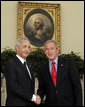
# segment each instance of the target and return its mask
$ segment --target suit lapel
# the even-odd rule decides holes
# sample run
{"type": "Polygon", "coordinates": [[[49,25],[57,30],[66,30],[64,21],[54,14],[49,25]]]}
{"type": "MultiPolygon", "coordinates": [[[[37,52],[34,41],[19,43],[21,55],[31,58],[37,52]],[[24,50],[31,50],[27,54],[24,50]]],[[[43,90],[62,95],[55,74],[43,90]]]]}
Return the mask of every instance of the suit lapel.
{"type": "Polygon", "coordinates": [[[62,59],[62,57],[61,59],[59,56],[58,61],[57,74],[57,83],[56,81],[57,85],[58,85],[58,84],[61,80],[63,75],[64,69],[64,63],[62,59]]]}
{"type": "Polygon", "coordinates": [[[59,57],[58,60],[58,64],[57,71],[62,68],[60,67],[63,67],[63,62],[62,58],[59,57]]]}
{"type": "Polygon", "coordinates": [[[48,61],[47,63],[46,67],[47,65],[45,72],[46,70],[46,77],[48,81],[50,86],[55,88],[52,78],[51,73],[50,75],[49,63],[48,61]]]}
{"type": "Polygon", "coordinates": [[[30,63],[27,63],[29,69],[32,79],[34,79],[34,72],[33,71],[30,63]]]}
{"type": "Polygon", "coordinates": [[[20,70],[29,78],[30,78],[29,74],[22,63],[21,62],[16,56],[15,58],[15,62],[16,60],[17,68],[18,66],[20,70]]]}

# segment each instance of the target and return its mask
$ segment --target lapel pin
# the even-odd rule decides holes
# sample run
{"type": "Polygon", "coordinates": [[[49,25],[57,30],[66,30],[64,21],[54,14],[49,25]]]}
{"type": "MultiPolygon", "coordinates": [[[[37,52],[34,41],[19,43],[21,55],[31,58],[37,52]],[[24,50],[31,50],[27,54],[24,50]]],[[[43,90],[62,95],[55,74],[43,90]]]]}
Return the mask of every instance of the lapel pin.
{"type": "Polygon", "coordinates": [[[61,67],[63,67],[63,64],[61,64],[61,67]]]}

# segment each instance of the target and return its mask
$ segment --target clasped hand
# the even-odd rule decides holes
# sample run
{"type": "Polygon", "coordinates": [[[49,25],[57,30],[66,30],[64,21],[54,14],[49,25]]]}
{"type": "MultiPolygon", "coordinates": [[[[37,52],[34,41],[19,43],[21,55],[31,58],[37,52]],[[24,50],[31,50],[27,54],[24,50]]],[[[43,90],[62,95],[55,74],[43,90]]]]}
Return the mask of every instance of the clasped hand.
{"type": "Polygon", "coordinates": [[[41,97],[39,95],[35,94],[36,96],[36,101],[33,102],[37,104],[39,105],[41,102],[41,97]]]}

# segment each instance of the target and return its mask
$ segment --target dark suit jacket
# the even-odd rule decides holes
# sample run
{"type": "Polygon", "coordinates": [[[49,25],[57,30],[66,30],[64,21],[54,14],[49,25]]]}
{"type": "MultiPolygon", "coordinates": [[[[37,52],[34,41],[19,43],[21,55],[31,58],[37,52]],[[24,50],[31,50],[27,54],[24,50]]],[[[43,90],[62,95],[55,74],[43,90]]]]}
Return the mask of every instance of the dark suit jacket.
{"type": "Polygon", "coordinates": [[[82,90],[80,82],[79,75],[78,71],[73,61],[69,59],[61,58],[59,58],[58,63],[57,75],[57,79],[56,83],[57,81],[56,89],[53,83],[51,75],[49,69],[49,62],[47,62],[43,65],[40,67],[39,72],[39,86],[38,93],[41,97],[42,99],[44,95],[46,95],[45,104],[49,106],[82,106],[82,90]]]}
{"type": "Polygon", "coordinates": [[[8,61],[7,60],[6,69],[6,79],[7,95],[6,106],[30,106],[34,104],[31,102],[31,99],[34,92],[34,80],[33,71],[30,65],[28,63],[28,66],[30,70],[32,78],[33,79],[30,79],[29,74],[22,63],[21,62],[16,56],[15,58],[8,61]]]}

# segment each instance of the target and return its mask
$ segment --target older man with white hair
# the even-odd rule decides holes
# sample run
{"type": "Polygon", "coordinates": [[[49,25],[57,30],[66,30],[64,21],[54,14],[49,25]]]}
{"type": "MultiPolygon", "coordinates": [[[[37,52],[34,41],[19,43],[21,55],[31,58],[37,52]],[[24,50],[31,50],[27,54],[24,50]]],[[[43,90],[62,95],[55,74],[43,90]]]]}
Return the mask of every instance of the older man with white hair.
{"type": "Polygon", "coordinates": [[[34,75],[32,67],[30,64],[31,63],[26,62],[26,58],[30,53],[30,42],[27,38],[23,37],[25,38],[21,38],[17,40],[16,45],[16,47],[15,45],[17,53],[15,57],[7,61],[6,66],[6,83],[7,93],[6,106],[35,106],[35,103],[39,104],[41,101],[39,96],[34,93],[34,84],[35,86],[34,82],[35,83],[34,79],[34,75]]]}
{"type": "Polygon", "coordinates": [[[45,41],[46,39],[46,34],[43,29],[44,25],[44,24],[43,20],[39,17],[37,17],[34,22],[35,31],[34,32],[35,38],[41,40],[41,41],[45,41]]]}

